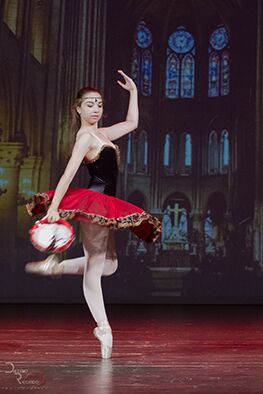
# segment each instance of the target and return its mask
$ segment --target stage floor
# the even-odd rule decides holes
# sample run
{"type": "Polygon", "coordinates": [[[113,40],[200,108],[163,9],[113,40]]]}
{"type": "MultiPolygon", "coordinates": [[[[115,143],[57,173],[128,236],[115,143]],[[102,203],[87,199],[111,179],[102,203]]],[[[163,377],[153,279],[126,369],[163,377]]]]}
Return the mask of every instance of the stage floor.
{"type": "Polygon", "coordinates": [[[15,393],[19,392],[63,394],[90,394],[176,393],[205,393],[210,394],[263,393],[263,308],[259,306],[187,306],[159,305],[108,305],[107,309],[114,335],[114,346],[111,360],[101,360],[99,344],[91,333],[95,325],[88,310],[85,305],[2,305],[0,321],[0,393],[15,393]]]}

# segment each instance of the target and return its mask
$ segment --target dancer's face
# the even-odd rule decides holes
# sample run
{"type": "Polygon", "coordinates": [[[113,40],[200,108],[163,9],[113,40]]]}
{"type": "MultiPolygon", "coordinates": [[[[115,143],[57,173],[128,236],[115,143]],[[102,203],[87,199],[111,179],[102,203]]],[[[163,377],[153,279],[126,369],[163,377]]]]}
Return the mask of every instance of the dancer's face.
{"type": "Polygon", "coordinates": [[[82,124],[94,125],[95,124],[101,119],[103,112],[103,102],[102,98],[100,94],[95,92],[88,92],[90,93],[85,93],[82,98],[81,103],[77,108],[77,110],[80,115],[82,124]]]}

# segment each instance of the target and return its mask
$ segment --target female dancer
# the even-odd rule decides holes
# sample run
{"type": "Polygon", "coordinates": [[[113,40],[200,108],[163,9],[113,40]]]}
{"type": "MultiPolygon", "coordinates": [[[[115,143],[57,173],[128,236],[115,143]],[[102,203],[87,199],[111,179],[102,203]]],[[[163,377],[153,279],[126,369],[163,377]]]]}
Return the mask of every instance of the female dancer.
{"type": "Polygon", "coordinates": [[[86,301],[97,325],[93,332],[100,342],[102,359],[111,357],[112,345],[113,341],[111,328],[106,314],[101,285],[101,275],[110,275],[116,271],[118,265],[113,238],[113,228],[128,228],[141,238],[148,242],[155,241],[161,231],[161,224],[158,219],[136,206],[115,197],[119,155],[118,146],[111,142],[137,128],[138,122],[138,106],[136,85],[122,70],[118,70],[119,74],[124,78],[125,82],[117,81],[120,86],[130,92],[129,106],[126,120],[109,127],[98,128],[98,123],[102,116],[103,110],[103,103],[101,94],[96,89],[88,87],[80,90],[73,106],[73,117],[77,119],[78,129],[71,157],[61,178],[55,190],[51,190],[44,193],[37,193],[26,207],[31,215],[47,212],[46,217],[50,223],[57,221],[60,217],[79,220],[81,225],[83,243],[84,257],[65,260],[59,263],[55,254],[42,261],[28,263],[25,268],[26,272],[48,275],[64,274],[83,274],[83,290],[86,301]],[[68,188],[79,167],[83,161],[87,165],[91,178],[88,188],[68,188]]]}

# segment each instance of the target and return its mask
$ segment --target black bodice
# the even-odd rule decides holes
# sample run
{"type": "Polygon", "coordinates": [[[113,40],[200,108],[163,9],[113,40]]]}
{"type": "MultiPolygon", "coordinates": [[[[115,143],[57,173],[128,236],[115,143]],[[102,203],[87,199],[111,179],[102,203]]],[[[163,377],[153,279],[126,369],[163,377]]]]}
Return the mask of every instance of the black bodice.
{"type": "Polygon", "coordinates": [[[118,171],[118,162],[117,151],[118,147],[116,145],[116,150],[110,146],[104,146],[95,159],[94,159],[86,164],[88,168],[89,172],[91,178],[89,183],[88,188],[108,195],[115,196],[116,194],[116,190],[118,171]]]}

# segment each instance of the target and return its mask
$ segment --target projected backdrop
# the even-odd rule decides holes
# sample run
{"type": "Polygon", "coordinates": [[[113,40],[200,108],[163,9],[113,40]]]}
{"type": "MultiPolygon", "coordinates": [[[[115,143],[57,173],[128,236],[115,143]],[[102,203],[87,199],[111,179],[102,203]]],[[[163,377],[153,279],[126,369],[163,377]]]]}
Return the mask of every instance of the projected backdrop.
{"type": "MultiPolygon", "coordinates": [[[[263,193],[260,169],[262,165],[262,27],[263,17],[260,2],[236,1],[193,1],[167,0],[161,1],[81,0],[77,2],[53,0],[9,1],[1,2],[1,25],[0,126],[1,130],[0,157],[0,194],[2,276],[1,299],[7,301],[82,302],[81,278],[71,277],[57,279],[26,276],[23,269],[26,262],[43,258],[29,243],[28,230],[33,223],[23,206],[33,193],[54,188],[68,160],[71,137],[69,129],[70,107],[75,94],[82,86],[93,85],[103,92],[105,103],[104,126],[125,119],[128,100],[127,94],[116,83],[119,67],[132,76],[138,87],[140,116],[138,129],[117,141],[121,151],[121,160],[117,195],[153,213],[162,220],[162,235],[155,244],[146,244],[127,230],[115,232],[120,269],[110,278],[104,279],[106,302],[231,302],[262,301],[262,199],[263,193]]],[[[75,223],[77,240],[66,256],[82,256],[81,236],[75,223]]],[[[86,187],[89,175],[81,167],[72,185],[86,187]]]]}

